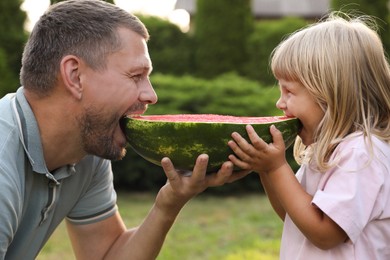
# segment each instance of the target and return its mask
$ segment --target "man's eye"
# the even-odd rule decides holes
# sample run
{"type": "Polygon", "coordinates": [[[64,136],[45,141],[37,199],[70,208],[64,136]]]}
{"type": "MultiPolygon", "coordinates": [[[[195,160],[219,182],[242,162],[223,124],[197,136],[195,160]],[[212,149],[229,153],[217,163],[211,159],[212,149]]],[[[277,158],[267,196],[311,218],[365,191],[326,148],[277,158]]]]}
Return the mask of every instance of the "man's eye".
{"type": "Polygon", "coordinates": [[[133,75],[131,78],[136,82],[140,81],[142,79],[142,75],[140,74],[136,75],[133,75]]]}

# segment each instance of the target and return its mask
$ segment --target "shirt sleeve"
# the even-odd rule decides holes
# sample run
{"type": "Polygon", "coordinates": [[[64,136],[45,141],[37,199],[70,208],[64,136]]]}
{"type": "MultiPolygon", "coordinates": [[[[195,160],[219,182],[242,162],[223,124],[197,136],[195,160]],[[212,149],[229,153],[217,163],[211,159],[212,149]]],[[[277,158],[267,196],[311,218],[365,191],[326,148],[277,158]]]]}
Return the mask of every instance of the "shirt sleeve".
{"type": "Polygon", "coordinates": [[[323,174],[327,175],[322,183],[322,187],[315,194],[312,202],[318,207],[334,221],[345,231],[352,242],[355,242],[369,221],[382,210],[376,202],[380,194],[384,184],[385,175],[387,171],[385,168],[375,156],[370,156],[367,149],[360,147],[345,147],[334,154],[335,158],[339,159],[338,164],[328,172],[323,174]]]}
{"type": "Polygon", "coordinates": [[[0,259],[4,259],[6,253],[18,228],[18,221],[22,213],[22,206],[23,196],[22,187],[18,180],[18,176],[17,172],[12,169],[8,168],[4,165],[0,163],[0,220],[0,259]]]}
{"type": "MultiPolygon", "coordinates": [[[[96,165],[92,178],[86,190],[70,213],[68,214],[67,219],[74,224],[88,224],[98,222],[114,215],[117,210],[116,201],[117,197],[113,185],[113,174],[110,161],[96,157],[93,157],[93,165],[96,165]]],[[[80,174],[83,174],[83,169],[79,169],[76,171],[81,171],[80,174]]]]}

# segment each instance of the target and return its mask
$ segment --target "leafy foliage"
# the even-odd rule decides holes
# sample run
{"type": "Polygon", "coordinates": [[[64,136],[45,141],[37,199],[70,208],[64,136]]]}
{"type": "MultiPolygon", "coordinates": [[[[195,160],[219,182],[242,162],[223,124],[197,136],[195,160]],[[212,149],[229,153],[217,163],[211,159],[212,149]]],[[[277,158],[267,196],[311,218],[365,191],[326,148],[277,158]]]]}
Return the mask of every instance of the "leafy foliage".
{"type": "Polygon", "coordinates": [[[20,9],[23,0],[2,0],[0,3],[0,69],[1,76],[0,85],[0,98],[7,93],[15,91],[19,85],[19,72],[21,64],[21,57],[23,49],[23,46],[26,40],[26,33],[24,29],[24,24],[26,17],[25,12],[20,9]]]}
{"type": "Polygon", "coordinates": [[[247,43],[249,35],[252,33],[253,25],[253,17],[251,11],[250,0],[230,0],[228,5],[224,0],[197,0],[197,13],[195,19],[196,54],[195,58],[196,64],[196,75],[207,78],[211,78],[227,72],[234,71],[240,73],[244,70],[247,60],[249,56],[247,43]]]}
{"type": "MultiPolygon", "coordinates": [[[[153,63],[154,71],[158,73],[163,73],[177,75],[196,75],[201,78],[209,78],[216,77],[231,72],[248,77],[250,79],[258,81],[264,84],[271,85],[275,83],[274,77],[270,71],[268,62],[271,52],[285,36],[308,24],[306,20],[294,17],[290,17],[278,20],[266,20],[257,22],[250,28],[251,32],[245,41],[241,38],[238,42],[224,40],[219,31],[213,33],[209,27],[211,37],[205,37],[205,41],[200,38],[201,32],[198,30],[195,36],[190,34],[182,33],[178,27],[168,21],[155,17],[138,16],[145,23],[151,35],[151,39],[148,43],[149,50],[153,63]],[[243,59],[241,63],[233,60],[234,55],[243,59]],[[200,60],[200,55],[204,55],[207,58],[200,60]],[[204,75],[200,70],[204,70],[208,72],[204,75]],[[201,54],[203,48],[204,46],[204,54],[201,54]]],[[[219,20],[222,14],[217,13],[212,15],[219,20]]],[[[231,32],[229,31],[229,37],[232,37],[231,32]]],[[[197,21],[200,19],[198,14],[197,21]]]]}
{"type": "Polygon", "coordinates": [[[293,17],[289,17],[277,20],[265,20],[257,22],[254,29],[254,33],[252,33],[249,39],[249,45],[251,56],[248,62],[248,67],[246,76],[250,78],[261,82],[264,84],[274,84],[275,79],[270,70],[269,63],[269,58],[274,48],[288,35],[308,24],[308,21],[301,18],[293,17]]]}
{"type": "Polygon", "coordinates": [[[137,15],[148,29],[150,35],[150,39],[148,43],[149,52],[153,63],[153,71],[160,73],[166,73],[178,75],[182,75],[191,72],[193,69],[193,55],[192,51],[193,47],[193,42],[189,35],[182,32],[181,31],[178,26],[166,20],[157,17],[137,15]]]}
{"type": "Polygon", "coordinates": [[[167,75],[157,74],[153,76],[152,82],[159,97],[158,104],[149,108],[148,113],[158,114],[177,113],[206,113],[241,116],[262,116],[280,114],[281,112],[276,109],[275,103],[279,94],[278,88],[269,88],[258,83],[239,76],[234,73],[228,73],[212,80],[208,80],[189,76],[176,77],[167,75]]]}
{"type": "Polygon", "coordinates": [[[390,2],[387,0],[332,0],[331,4],[334,10],[340,10],[344,12],[359,15],[368,15],[375,18],[378,25],[378,32],[382,39],[387,54],[390,54],[390,39],[389,35],[390,31],[390,2]]]}

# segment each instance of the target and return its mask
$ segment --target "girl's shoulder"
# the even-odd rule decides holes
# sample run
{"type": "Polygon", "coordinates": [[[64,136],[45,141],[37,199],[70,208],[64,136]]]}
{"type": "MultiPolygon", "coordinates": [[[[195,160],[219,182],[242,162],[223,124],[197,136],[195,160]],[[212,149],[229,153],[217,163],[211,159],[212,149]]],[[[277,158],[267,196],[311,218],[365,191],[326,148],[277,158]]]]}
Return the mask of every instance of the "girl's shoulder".
{"type": "Polygon", "coordinates": [[[364,157],[366,158],[377,159],[385,163],[390,164],[390,144],[382,140],[373,134],[369,137],[365,136],[361,133],[354,133],[344,138],[344,140],[339,144],[334,153],[337,157],[342,154],[346,155],[364,157]]]}
{"type": "Polygon", "coordinates": [[[378,137],[374,135],[368,136],[364,136],[362,132],[357,132],[351,134],[347,136],[341,141],[339,146],[342,147],[357,148],[368,149],[371,147],[375,149],[380,149],[389,150],[390,148],[390,144],[384,141],[378,137]]]}

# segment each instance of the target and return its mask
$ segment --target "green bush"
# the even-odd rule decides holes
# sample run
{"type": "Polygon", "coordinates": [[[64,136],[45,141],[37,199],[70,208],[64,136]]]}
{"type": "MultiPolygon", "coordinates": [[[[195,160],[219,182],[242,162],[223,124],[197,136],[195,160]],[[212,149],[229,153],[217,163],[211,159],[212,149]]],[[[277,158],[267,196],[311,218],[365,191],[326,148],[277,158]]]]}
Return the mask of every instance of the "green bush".
{"type": "Polygon", "coordinates": [[[175,77],[167,75],[157,74],[152,77],[152,83],[159,97],[158,104],[149,107],[148,114],[183,113],[208,113],[241,116],[263,116],[279,114],[282,113],[274,106],[280,92],[277,87],[262,86],[257,82],[249,80],[232,73],[228,73],[212,80],[201,79],[190,76],[175,77]]]}
{"type": "Polygon", "coordinates": [[[253,29],[253,17],[251,11],[251,1],[247,0],[230,0],[228,5],[224,0],[197,0],[197,12],[195,18],[195,23],[196,53],[195,57],[196,63],[196,75],[202,77],[209,78],[213,78],[221,74],[232,71],[241,73],[244,68],[249,55],[247,47],[247,41],[253,29]]]}
{"type": "Polygon", "coordinates": [[[153,71],[159,73],[165,73],[177,75],[182,75],[193,71],[193,55],[192,51],[193,47],[193,41],[188,34],[182,32],[178,26],[166,20],[153,16],[149,16],[137,15],[148,29],[150,35],[150,39],[148,43],[148,48],[153,64],[153,71]]]}
{"type": "MultiPolygon", "coordinates": [[[[160,74],[156,74],[151,77],[151,80],[159,97],[158,104],[149,107],[147,114],[174,114],[183,113],[204,114],[208,113],[241,116],[262,116],[281,115],[281,112],[275,107],[275,103],[279,96],[279,91],[277,87],[270,87],[263,86],[257,82],[248,80],[233,74],[225,74],[213,80],[208,80],[196,78],[189,76],[178,77],[160,74]]],[[[134,191],[147,190],[157,190],[165,183],[166,178],[161,168],[147,161],[142,158],[129,148],[128,153],[123,160],[113,163],[113,167],[115,175],[115,184],[118,189],[122,189],[134,191]]],[[[239,192],[258,191],[260,187],[259,181],[257,175],[253,174],[242,180],[219,188],[211,189],[208,191],[221,194],[232,191],[239,192]]],[[[289,151],[289,159],[291,162],[291,151],[289,151]]]]}
{"type": "Polygon", "coordinates": [[[229,10],[222,9],[210,16],[207,12],[210,7],[212,12],[220,4],[208,1],[204,3],[200,1],[201,7],[207,9],[197,15],[195,26],[195,35],[184,33],[175,25],[166,20],[152,16],[139,16],[149,30],[151,36],[148,46],[154,68],[154,72],[175,75],[190,75],[207,78],[213,78],[225,73],[232,72],[239,74],[267,85],[275,84],[274,78],[269,69],[269,59],[272,51],[281,41],[287,35],[308,24],[308,21],[301,18],[289,17],[277,20],[268,20],[253,22],[248,15],[247,5],[243,5],[239,10],[226,6],[229,10]],[[226,15],[227,11],[232,14],[226,15]]]}
{"type": "Polygon", "coordinates": [[[0,6],[0,77],[0,97],[1,97],[10,92],[14,92],[19,86],[19,74],[21,63],[21,58],[24,45],[27,36],[24,27],[26,17],[26,13],[20,9],[23,2],[22,0],[2,0],[0,6]]]}
{"type": "Polygon", "coordinates": [[[378,33],[381,38],[383,42],[384,48],[388,55],[390,55],[390,36],[389,38],[390,30],[390,4],[389,0],[331,0],[331,5],[334,10],[340,10],[345,13],[348,13],[354,15],[368,15],[374,18],[378,26],[378,33]]]}
{"type": "Polygon", "coordinates": [[[248,62],[246,74],[249,78],[253,79],[268,85],[275,83],[275,80],[270,69],[269,64],[270,57],[273,50],[287,35],[305,26],[308,22],[301,18],[289,17],[278,20],[269,20],[257,22],[254,31],[249,40],[250,58],[248,62]]]}
{"type": "Polygon", "coordinates": [[[0,82],[0,98],[7,94],[11,92],[15,92],[18,87],[19,87],[19,83],[16,72],[12,71],[8,65],[7,60],[7,56],[5,52],[1,47],[0,49],[0,73],[1,77],[0,82]]]}

